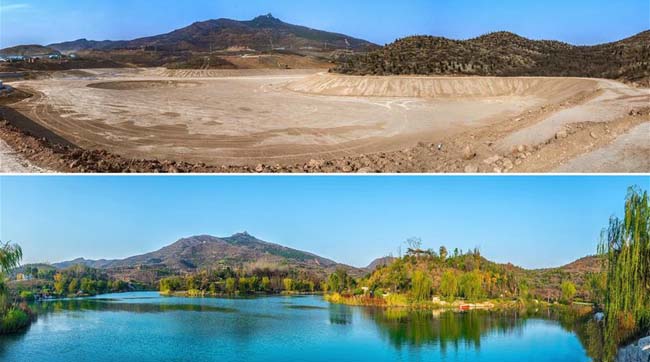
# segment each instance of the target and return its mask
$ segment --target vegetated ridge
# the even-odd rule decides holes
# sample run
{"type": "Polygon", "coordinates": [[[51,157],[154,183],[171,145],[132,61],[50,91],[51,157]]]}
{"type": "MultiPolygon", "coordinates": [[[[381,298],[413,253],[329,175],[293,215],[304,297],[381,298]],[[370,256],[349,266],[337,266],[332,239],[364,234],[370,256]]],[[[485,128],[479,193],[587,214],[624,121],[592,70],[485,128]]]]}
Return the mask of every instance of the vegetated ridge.
{"type": "MultiPolygon", "coordinates": [[[[197,236],[182,239],[157,251],[119,260],[88,260],[83,258],[52,264],[55,268],[64,269],[77,265],[106,270],[111,274],[131,281],[155,283],[158,278],[167,275],[194,273],[208,269],[250,270],[254,269],[289,270],[316,276],[325,277],[340,269],[344,270],[352,276],[360,277],[364,275],[371,277],[375,273],[392,265],[399,258],[389,257],[378,258],[364,268],[358,268],[343,264],[306,252],[263,241],[244,232],[229,237],[197,236]]],[[[414,259],[432,271],[438,270],[440,275],[447,269],[453,269],[460,273],[478,270],[489,272],[493,272],[503,278],[503,283],[514,283],[525,280],[532,293],[540,297],[555,299],[559,298],[561,283],[568,280],[574,283],[580,291],[589,281],[590,275],[601,270],[602,264],[599,258],[594,256],[584,258],[562,267],[545,269],[529,270],[509,264],[501,264],[490,261],[475,252],[461,253],[449,258],[446,263],[440,263],[437,254],[422,252],[414,259]]],[[[375,276],[379,281],[383,277],[375,276]]],[[[513,289],[518,285],[512,284],[513,289]]]]}
{"type": "Polygon", "coordinates": [[[619,79],[647,84],[650,77],[650,29],[626,39],[610,43],[592,46],[576,46],[557,41],[539,40],[531,40],[509,32],[497,32],[466,40],[453,40],[442,37],[426,36],[412,36],[400,39],[380,49],[364,54],[350,54],[339,57],[334,72],[357,75],[465,75],[488,76],[565,76],[619,79]]]}
{"type": "Polygon", "coordinates": [[[31,45],[22,45],[6,48],[0,50],[0,55],[3,56],[17,55],[18,56],[28,56],[41,55],[54,54],[59,53],[56,49],[49,47],[38,45],[33,44],[31,45]]]}

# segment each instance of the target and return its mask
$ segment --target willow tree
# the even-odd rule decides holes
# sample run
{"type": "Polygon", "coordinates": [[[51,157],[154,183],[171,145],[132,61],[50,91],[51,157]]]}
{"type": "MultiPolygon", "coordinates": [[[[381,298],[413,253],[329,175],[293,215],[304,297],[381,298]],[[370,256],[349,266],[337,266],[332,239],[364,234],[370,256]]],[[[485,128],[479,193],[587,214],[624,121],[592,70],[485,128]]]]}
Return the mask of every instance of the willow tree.
{"type": "Polygon", "coordinates": [[[650,330],[650,204],[647,191],[631,188],[628,192],[625,205],[625,215],[623,219],[611,217],[608,230],[604,231],[599,251],[605,257],[607,282],[605,294],[605,344],[610,354],[608,359],[613,358],[617,345],[621,343],[642,331],[650,330]]]}
{"type": "Polygon", "coordinates": [[[17,244],[13,244],[0,242],[0,273],[5,273],[18,266],[19,266],[21,260],[23,255],[22,250],[17,244]]]}
{"type": "Polygon", "coordinates": [[[8,242],[4,243],[0,241],[0,310],[4,311],[8,305],[7,300],[7,290],[5,282],[5,274],[19,265],[23,255],[22,250],[18,244],[11,244],[8,242]]]}

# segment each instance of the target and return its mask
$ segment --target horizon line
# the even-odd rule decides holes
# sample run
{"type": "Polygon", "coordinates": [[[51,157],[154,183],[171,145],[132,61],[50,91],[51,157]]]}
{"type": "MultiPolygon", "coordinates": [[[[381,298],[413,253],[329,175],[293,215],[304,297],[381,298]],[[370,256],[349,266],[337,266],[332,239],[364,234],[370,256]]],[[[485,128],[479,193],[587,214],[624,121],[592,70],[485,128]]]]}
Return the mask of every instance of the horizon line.
{"type": "MultiPolygon", "coordinates": [[[[344,35],[348,35],[358,39],[380,47],[393,43],[401,39],[418,36],[429,36],[446,39],[454,41],[467,41],[479,38],[488,35],[498,33],[509,33],[533,41],[549,41],[558,42],[576,47],[587,47],[603,45],[619,42],[650,31],[650,27],[644,30],[630,34],[617,40],[613,40],[608,42],[589,44],[580,44],[572,43],[556,39],[530,37],[524,36],[519,33],[505,29],[494,30],[469,37],[463,38],[450,37],[443,35],[438,35],[422,33],[414,33],[410,35],[395,38],[390,42],[382,45],[355,35],[344,34],[336,30],[326,30],[314,28],[307,25],[288,23],[281,19],[273,17],[275,19],[289,25],[305,27],[313,30],[344,35]]],[[[182,27],[172,29],[161,33],[148,35],[126,39],[89,39],[85,37],[46,44],[41,43],[21,44],[16,44],[3,47],[0,50],[21,46],[42,46],[47,47],[58,44],[83,40],[94,42],[104,42],[108,41],[113,42],[126,42],[168,34],[181,29],[197,24],[211,21],[226,20],[241,22],[251,21],[261,17],[265,17],[272,14],[268,13],[263,15],[259,15],[251,19],[239,19],[220,17],[222,18],[210,18],[202,20],[197,20],[182,27]]]]}

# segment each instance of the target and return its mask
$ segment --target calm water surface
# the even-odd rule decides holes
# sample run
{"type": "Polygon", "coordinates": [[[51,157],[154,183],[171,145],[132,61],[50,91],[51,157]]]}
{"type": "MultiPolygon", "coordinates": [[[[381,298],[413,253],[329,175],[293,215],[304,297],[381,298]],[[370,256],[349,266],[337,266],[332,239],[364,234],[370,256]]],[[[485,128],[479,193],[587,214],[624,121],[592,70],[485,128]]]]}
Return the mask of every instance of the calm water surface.
{"type": "Polygon", "coordinates": [[[555,321],[535,318],[521,319],[513,313],[503,314],[483,312],[431,314],[381,310],[328,304],[319,296],[297,297],[270,297],[251,299],[197,299],[160,297],[156,292],[107,295],[80,300],[44,302],[34,306],[39,312],[39,319],[28,331],[20,335],[0,338],[0,361],[94,361],[344,361],[477,361],[481,362],[536,361],[578,362],[590,360],[577,337],[555,321]]]}

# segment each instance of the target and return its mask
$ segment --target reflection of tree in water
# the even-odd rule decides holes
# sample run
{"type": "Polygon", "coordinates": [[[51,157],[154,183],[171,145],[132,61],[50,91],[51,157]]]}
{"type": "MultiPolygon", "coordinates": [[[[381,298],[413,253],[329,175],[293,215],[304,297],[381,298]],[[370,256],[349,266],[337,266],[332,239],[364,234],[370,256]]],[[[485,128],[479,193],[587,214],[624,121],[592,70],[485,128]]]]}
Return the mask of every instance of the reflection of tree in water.
{"type": "MultiPolygon", "coordinates": [[[[34,308],[38,311],[39,317],[46,318],[50,315],[62,312],[77,311],[106,312],[124,312],[144,314],[151,314],[175,312],[200,312],[233,315],[233,317],[217,317],[222,327],[215,330],[209,323],[198,325],[189,322],[195,318],[181,315],[171,318],[180,336],[193,333],[200,329],[213,330],[217,332],[224,329],[229,331],[229,337],[245,342],[251,341],[258,333],[262,333],[267,326],[270,317],[262,314],[250,314],[242,315],[237,309],[211,305],[199,304],[205,300],[196,299],[197,303],[167,303],[155,301],[148,301],[141,298],[140,302],[129,302],[122,299],[77,299],[52,301],[34,304],[34,308]]],[[[205,333],[206,338],[211,338],[210,333],[205,333]]],[[[204,320],[213,320],[201,315],[204,320]]]]}
{"type": "Polygon", "coordinates": [[[404,310],[394,310],[364,309],[364,314],[367,318],[371,319],[378,325],[380,330],[397,349],[405,345],[420,346],[431,344],[439,344],[442,351],[450,347],[458,348],[461,343],[479,349],[481,342],[481,337],[489,333],[514,333],[521,330],[526,320],[510,314],[482,311],[472,311],[464,313],[444,312],[436,316],[430,312],[411,312],[404,310]]]}
{"type": "Polygon", "coordinates": [[[352,311],[350,307],[345,305],[329,303],[329,313],[330,323],[340,325],[347,325],[352,323],[352,311]]]}
{"type": "Polygon", "coordinates": [[[596,320],[590,310],[572,309],[568,309],[560,313],[557,313],[557,317],[560,324],[565,330],[575,333],[591,359],[596,362],[604,360],[606,354],[605,343],[605,335],[603,323],[596,320]]]}
{"type": "Polygon", "coordinates": [[[131,303],[117,302],[117,300],[105,299],[79,299],[75,300],[62,300],[36,304],[35,308],[39,315],[46,315],[49,313],[54,313],[64,311],[104,311],[108,312],[112,311],[121,312],[144,313],[160,313],[178,311],[203,312],[210,312],[233,313],[237,312],[237,309],[205,305],[195,304],[183,304],[131,303]]]}

